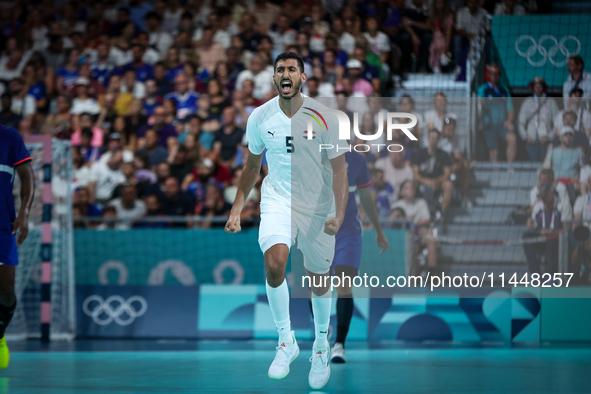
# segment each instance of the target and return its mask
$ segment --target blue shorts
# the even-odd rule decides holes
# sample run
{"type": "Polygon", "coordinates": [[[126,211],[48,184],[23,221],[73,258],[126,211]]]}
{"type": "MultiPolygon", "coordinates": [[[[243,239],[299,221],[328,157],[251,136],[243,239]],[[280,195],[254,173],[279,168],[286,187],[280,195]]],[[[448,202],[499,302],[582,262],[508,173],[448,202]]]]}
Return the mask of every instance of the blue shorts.
{"type": "Polygon", "coordinates": [[[360,265],[362,248],[362,238],[360,234],[358,235],[353,235],[337,240],[335,247],[335,253],[330,272],[334,274],[334,270],[337,265],[341,265],[351,267],[358,270],[360,265]]]}
{"type": "Polygon", "coordinates": [[[18,255],[16,241],[15,237],[11,234],[10,238],[6,237],[0,238],[0,264],[11,265],[18,265],[18,255]]]}
{"type": "Polygon", "coordinates": [[[486,125],[484,129],[484,133],[486,140],[487,146],[489,150],[494,150],[498,149],[498,143],[499,139],[505,141],[507,135],[509,131],[503,124],[498,125],[486,125]]]}

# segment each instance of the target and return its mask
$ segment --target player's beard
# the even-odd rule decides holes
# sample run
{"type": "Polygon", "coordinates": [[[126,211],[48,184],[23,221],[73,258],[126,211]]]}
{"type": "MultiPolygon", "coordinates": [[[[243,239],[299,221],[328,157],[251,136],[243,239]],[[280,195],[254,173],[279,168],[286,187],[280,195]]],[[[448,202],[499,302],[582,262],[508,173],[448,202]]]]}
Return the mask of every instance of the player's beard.
{"type": "Polygon", "coordinates": [[[277,83],[276,81],[275,84],[281,98],[286,100],[290,100],[294,97],[300,92],[301,86],[301,79],[296,80],[298,81],[289,81],[292,82],[292,88],[290,93],[286,95],[283,94],[281,87],[281,82],[284,80],[281,80],[277,83]]]}

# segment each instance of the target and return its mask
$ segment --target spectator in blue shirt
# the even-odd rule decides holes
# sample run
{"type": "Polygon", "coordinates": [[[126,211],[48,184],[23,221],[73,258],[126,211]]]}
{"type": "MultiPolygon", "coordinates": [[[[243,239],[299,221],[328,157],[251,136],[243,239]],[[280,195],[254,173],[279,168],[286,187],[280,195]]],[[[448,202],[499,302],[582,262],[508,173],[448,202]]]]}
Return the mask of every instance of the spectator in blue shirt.
{"type": "Polygon", "coordinates": [[[157,97],[158,90],[155,79],[149,79],[145,81],[145,86],[146,96],[142,100],[142,109],[143,113],[147,116],[152,116],[155,108],[163,105],[163,98],[158,96],[157,97]]]}
{"type": "MultiPolygon", "coordinates": [[[[339,48],[338,43],[336,37],[332,35],[328,35],[325,39],[325,45],[326,51],[333,51],[335,56],[334,63],[339,66],[345,67],[347,62],[349,58],[347,52],[339,48]]],[[[324,54],[322,54],[322,59],[324,63],[324,54]]]]}
{"type": "Polygon", "coordinates": [[[164,97],[165,100],[171,99],[175,104],[177,109],[177,119],[181,120],[190,115],[196,113],[198,108],[197,103],[199,97],[196,93],[189,90],[189,82],[185,74],[182,73],[176,76],[174,84],[175,86],[175,91],[164,97]]]}
{"type": "Polygon", "coordinates": [[[150,64],[143,62],[142,58],[144,53],[144,48],[138,43],[136,43],[131,46],[132,51],[133,61],[127,64],[122,67],[121,74],[124,74],[128,69],[132,69],[135,71],[137,79],[141,82],[143,82],[150,78],[153,78],[153,68],[150,64]]]}
{"type": "Polygon", "coordinates": [[[66,61],[64,65],[57,70],[55,75],[57,79],[56,80],[56,89],[60,94],[64,94],[74,88],[77,79],[79,75],[78,70],[78,63],[80,52],[76,49],[73,48],[66,52],[65,57],[66,61]]]}
{"type": "Polygon", "coordinates": [[[154,167],[160,163],[166,161],[168,157],[168,153],[167,149],[159,145],[158,136],[157,132],[153,129],[148,129],[145,133],[145,146],[137,152],[146,154],[148,157],[149,163],[151,167],[154,167]]]}
{"type": "Polygon", "coordinates": [[[183,64],[180,60],[180,56],[179,51],[176,47],[173,46],[168,49],[167,55],[164,61],[166,72],[166,78],[173,84],[175,77],[183,72],[183,64]]]}
{"type": "Polygon", "coordinates": [[[156,96],[162,98],[173,91],[174,87],[170,80],[168,79],[166,66],[163,62],[159,62],[154,65],[154,80],[156,84],[157,91],[156,96]]]}
{"type": "Polygon", "coordinates": [[[146,30],[146,24],[145,17],[147,13],[153,10],[152,5],[144,2],[144,0],[133,0],[128,3],[127,7],[129,8],[131,21],[142,30],[146,30]]]}
{"type": "Polygon", "coordinates": [[[353,58],[357,59],[362,63],[364,67],[361,73],[361,77],[371,83],[373,87],[375,92],[380,92],[380,72],[377,66],[371,64],[366,61],[367,53],[365,47],[360,45],[356,45],[353,55],[353,58]]]}
{"type": "Polygon", "coordinates": [[[100,43],[97,48],[97,60],[91,63],[91,76],[106,87],[108,86],[108,82],[110,77],[114,72],[117,67],[115,63],[109,60],[109,47],[104,43],[100,43]]]}
{"type": "Polygon", "coordinates": [[[397,199],[396,192],[390,183],[386,182],[383,170],[379,169],[373,169],[370,171],[371,183],[371,190],[375,193],[376,207],[380,221],[386,221],[390,218],[392,206],[393,206],[397,199]]]}
{"type": "Polygon", "coordinates": [[[511,96],[508,89],[500,84],[501,71],[499,66],[495,64],[487,66],[489,81],[478,88],[478,96],[481,97],[482,111],[482,119],[484,126],[484,132],[489,153],[490,161],[494,163],[498,162],[498,144],[499,140],[503,140],[507,143],[506,152],[506,158],[509,163],[513,163],[516,156],[516,146],[517,138],[514,130],[513,119],[514,113],[511,96]]]}
{"type": "Polygon", "coordinates": [[[85,163],[92,163],[96,161],[100,158],[100,148],[92,146],[91,143],[93,136],[93,132],[91,128],[83,128],[81,131],[81,136],[80,151],[83,157],[85,163]]]}

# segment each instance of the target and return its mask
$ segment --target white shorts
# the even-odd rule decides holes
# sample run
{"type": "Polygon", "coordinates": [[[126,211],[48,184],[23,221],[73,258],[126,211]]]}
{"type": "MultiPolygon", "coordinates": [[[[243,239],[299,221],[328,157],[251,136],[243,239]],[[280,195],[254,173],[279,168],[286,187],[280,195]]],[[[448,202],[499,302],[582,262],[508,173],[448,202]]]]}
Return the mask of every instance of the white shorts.
{"type": "Polygon", "coordinates": [[[293,211],[284,205],[267,200],[261,203],[261,221],[259,231],[259,244],[263,254],[271,247],[277,244],[286,244],[290,249],[297,239],[298,245],[304,256],[304,267],[309,271],[316,274],[324,274],[330,271],[335,251],[335,237],[324,233],[324,222],[332,216],[306,215],[293,211]]]}

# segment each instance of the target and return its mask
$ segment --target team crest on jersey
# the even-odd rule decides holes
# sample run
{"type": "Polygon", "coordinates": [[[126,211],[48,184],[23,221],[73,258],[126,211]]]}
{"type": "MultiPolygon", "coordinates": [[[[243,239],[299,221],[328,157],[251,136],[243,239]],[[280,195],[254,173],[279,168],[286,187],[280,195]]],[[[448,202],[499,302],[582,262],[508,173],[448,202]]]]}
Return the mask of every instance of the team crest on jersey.
{"type": "MultiPolygon", "coordinates": [[[[305,134],[302,136],[306,139],[310,138],[308,137],[309,135],[309,132],[310,131],[306,130],[302,133],[305,134]]],[[[309,139],[315,139],[316,137],[316,131],[315,133],[312,129],[311,134],[312,132],[312,137],[309,139]]]]}

